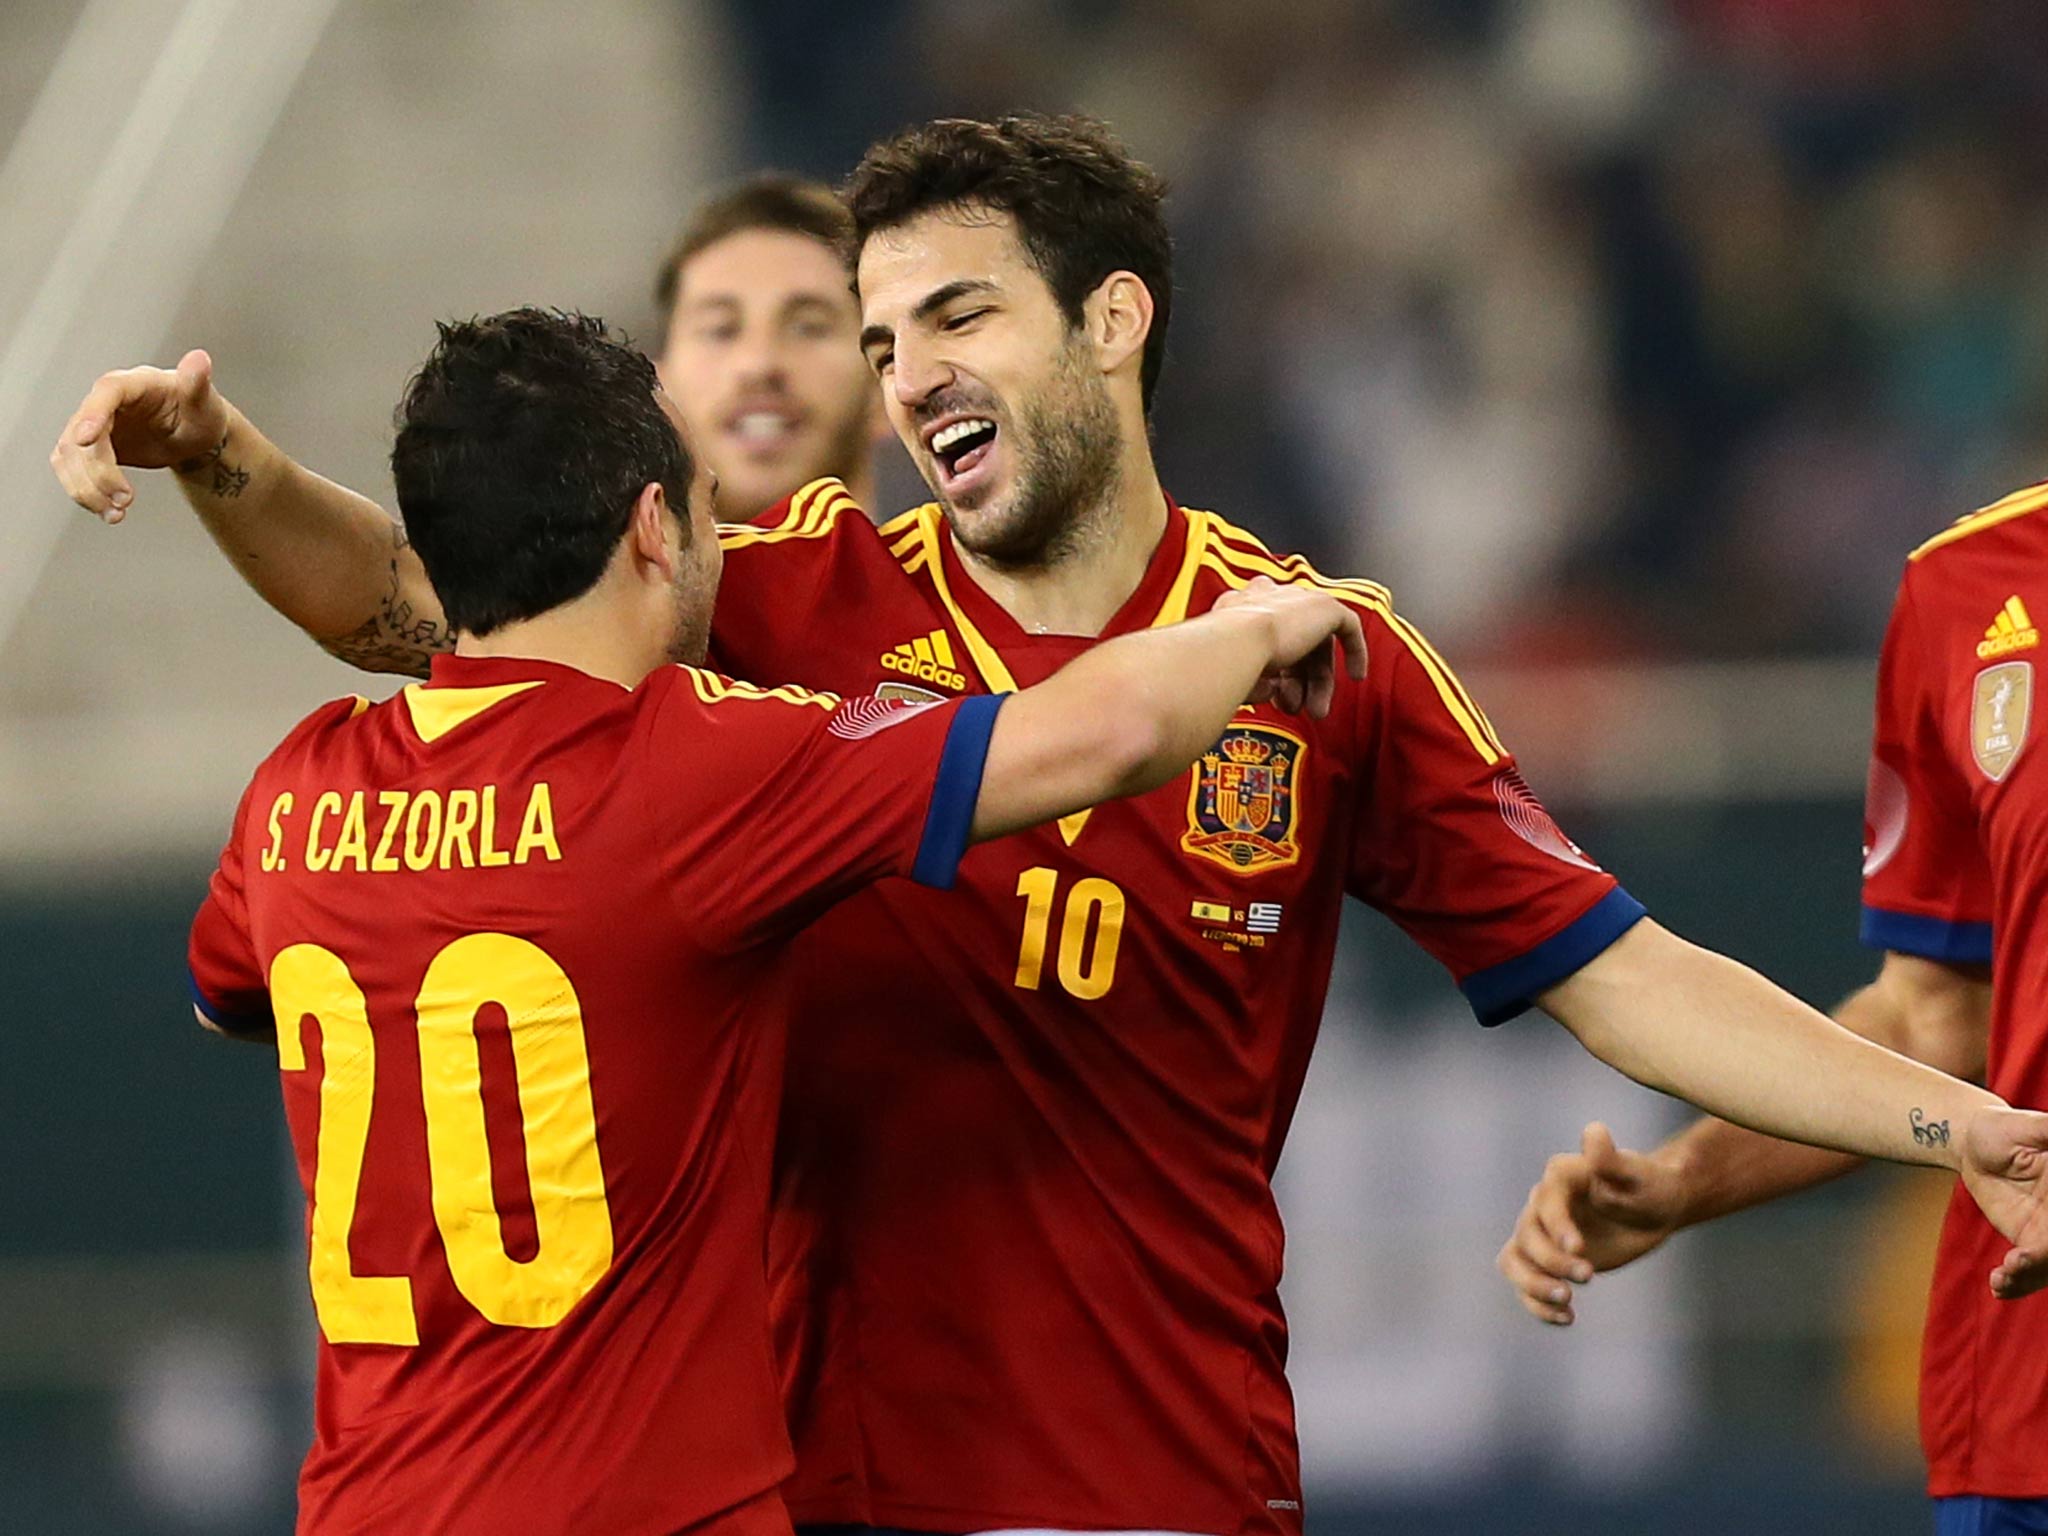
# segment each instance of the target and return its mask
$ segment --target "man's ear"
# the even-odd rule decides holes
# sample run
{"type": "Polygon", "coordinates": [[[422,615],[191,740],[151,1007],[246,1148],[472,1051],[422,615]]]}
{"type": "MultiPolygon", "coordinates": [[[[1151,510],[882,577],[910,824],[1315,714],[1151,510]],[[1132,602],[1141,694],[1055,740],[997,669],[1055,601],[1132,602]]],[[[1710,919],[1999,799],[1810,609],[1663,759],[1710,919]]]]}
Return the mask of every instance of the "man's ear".
{"type": "Polygon", "coordinates": [[[1105,278],[1084,302],[1084,319],[1103,374],[1113,374],[1128,365],[1141,366],[1144,347],[1154,319],[1154,300],[1143,280],[1130,271],[1116,271],[1105,278]]]}
{"type": "Polygon", "coordinates": [[[627,539],[636,566],[654,567],[664,582],[674,580],[676,552],[670,541],[670,530],[678,515],[670,511],[665,489],[659,482],[651,482],[644,486],[636,501],[630,518],[627,539]]]}

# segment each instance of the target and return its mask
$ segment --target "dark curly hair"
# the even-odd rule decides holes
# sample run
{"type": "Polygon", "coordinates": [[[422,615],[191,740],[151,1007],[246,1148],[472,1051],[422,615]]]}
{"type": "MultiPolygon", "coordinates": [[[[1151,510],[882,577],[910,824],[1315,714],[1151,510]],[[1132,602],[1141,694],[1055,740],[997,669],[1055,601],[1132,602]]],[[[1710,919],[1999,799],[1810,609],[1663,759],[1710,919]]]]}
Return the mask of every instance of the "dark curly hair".
{"type": "Polygon", "coordinates": [[[439,342],[403,391],[391,460],[399,505],[411,540],[454,628],[478,636],[580,597],[597,583],[627,527],[633,506],[646,485],[660,482],[688,534],[687,497],[694,471],[690,455],[655,397],[658,384],[653,365],[594,317],[522,307],[486,318],[438,324],[439,342]]]}
{"type": "Polygon", "coordinates": [[[1155,311],[1141,363],[1142,397],[1149,412],[1162,367],[1171,307],[1171,240],[1163,217],[1164,179],[1130,154],[1103,122],[1086,116],[1021,114],[993,120],[940,119],[909,127],[869,148],[841,192],[852,219],[852,254],[874,234],[936,209],[964,206],[999,210],[1014,219],[1025,249],[1073,326],[1081,324],[1084,299],[1111,273],[1127,269],[1146,283],[1155,311]]]}

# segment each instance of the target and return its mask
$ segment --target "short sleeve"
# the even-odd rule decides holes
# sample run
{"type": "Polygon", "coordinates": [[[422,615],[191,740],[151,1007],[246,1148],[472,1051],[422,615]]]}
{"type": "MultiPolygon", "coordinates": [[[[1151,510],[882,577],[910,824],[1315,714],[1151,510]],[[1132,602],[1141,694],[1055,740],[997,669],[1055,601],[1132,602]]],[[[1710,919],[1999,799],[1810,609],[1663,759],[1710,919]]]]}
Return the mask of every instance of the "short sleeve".
{"type": "Polygon", "coordinates": [[[877,879],[903,875],[937,888],[949,888],[968,843],[993,724],[1005,695],[981,695],[940,703],[897,702],[865,697],[846,700],[793,688],[761,689],[691,668],[677,668],[667,684],[643,747],[649,758],[642,779],[655,799],[652,812],[674,882],[712,897],[722,923],[741,944],[800,926],[824,907],[877,879]]]}
{"type": "Polygon", "coordinates": [[[1901,586],[1881,653],[1873,741],[1866,791],[1861,938],[1869,946],[1949,963],[1989,963],[1992,955],[1992,883],[1966,784],[1945,745],[1941,728],[1943,691],[1936,652],[1908,578],[1901,586]]]}
{"type": "Polygon", "coordinates": [[[1645,914],[1644,909],[1563,832],[1531,791],[1483,713],[1439,656],[1402,620],[1368,633],[1379,642],[1362,705],[1349,890],[1389,917],[1450,971],[1482,1024],[1496,1025],[1526,1010],[1538,995],[1591,961],[1645,914]]]}
{"type": "Polygon", "coordinates": [[[240,1036],[269,1035],[274,1029],[264,972],[251,934],[245,894],[245,834],[255,787],[252,783],[238,807],[229,838],[192,926],[188,944],[188,964],[192,1002],[204,1020],[224,1033],[240,1036]]]}

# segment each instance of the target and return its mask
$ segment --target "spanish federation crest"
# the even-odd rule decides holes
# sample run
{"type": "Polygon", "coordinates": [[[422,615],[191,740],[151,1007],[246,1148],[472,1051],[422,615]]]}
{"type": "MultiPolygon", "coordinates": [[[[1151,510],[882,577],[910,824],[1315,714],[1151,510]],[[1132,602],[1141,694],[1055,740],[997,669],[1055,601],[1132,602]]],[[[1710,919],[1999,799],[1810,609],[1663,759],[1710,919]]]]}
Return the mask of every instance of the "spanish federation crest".
{"type": "Polygon", "coordinates": [[[1190,792],[1187,829],[1180,841],[1182,849],[1242,874],[1295,863],[1301,853],[1295,838],[1298,816],[1298,770],[1307,745],[1292,733],[1265,725],[1234,724],[1195,765],[1190,792]]]}
{"type": "Polygon", "coordinates": [[[2020,661],[1988,666],[1978,673],[1974,681],[1971,732],[1972,753],[1978,766],[1992,782],[2003,781],[2025,743],[2030,723],[2032,663],[2020,661]]]}

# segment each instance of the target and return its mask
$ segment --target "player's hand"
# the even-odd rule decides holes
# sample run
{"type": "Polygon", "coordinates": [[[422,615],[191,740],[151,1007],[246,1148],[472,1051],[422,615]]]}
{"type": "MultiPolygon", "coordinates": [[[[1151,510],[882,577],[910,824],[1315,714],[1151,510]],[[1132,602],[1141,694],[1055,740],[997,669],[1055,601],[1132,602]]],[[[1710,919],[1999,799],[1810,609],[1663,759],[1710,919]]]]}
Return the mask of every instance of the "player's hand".
{"type": "Polygon", "coordinates": [[[1367,652],[1359,615],[1353,607],[1312,588],[1277,583],[1258,576],[1241,589],[1226,594],[1213,605],[1218,609],[1247,609],[1265,616],[1271,625],[1273,636],[1270,661],[1247,703],[1273,702],[1281,710],[1320,719],[1327,715],[1336,695],[1336,657],[1341,650],[1350,677],[1362,682],[1367,672],[1367,652]]]}
{"type": "Polygon", "coordinates": [[[1533,1189],[1496,1263],[1528,1311],[1543,1322],[1565,1327],[1573,1323],[1574,1286],[1639,1258],[1663,1243],[1680,1224],[1684,1193],[1678,1173],[1652,1156],[1617,1148],[1606,1126],[1596,1122],[1584,1128],[1580,1153],[1553,1156],[1533,1189]]]}
{"type": "Polygon", "coordinates": [[[194,349],[183,357],[175,370],[143,366],[102,374],[66,424],[49,458],[54,472],[70,499],[110,524],[121,522],[134,496],[133,486],[121,467],[164,468],[203,458],[221,443],[229,428],[229,405],[212,387],[212,361],[206,352],[194,349]]]}
{"type": "Polygon", "coordinates": [[[1989,1278],[1994,1296],[2012,1300],[2048,1286],[2048,1177],[2048,1115],[2009,1108],[1989,1108],[1973,1113],[1964,1132],[1961,1176],[1986,1217],[2013,1245],[1989,1278]]]}

